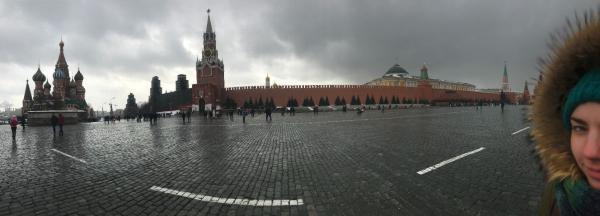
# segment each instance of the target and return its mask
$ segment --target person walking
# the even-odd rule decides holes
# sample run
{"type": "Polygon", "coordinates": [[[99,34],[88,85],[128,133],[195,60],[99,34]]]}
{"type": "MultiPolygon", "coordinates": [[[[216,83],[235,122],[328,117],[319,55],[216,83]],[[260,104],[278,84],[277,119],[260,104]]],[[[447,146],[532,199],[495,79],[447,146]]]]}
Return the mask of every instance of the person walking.
{"type": "MultiPolygon", "coordinates": [[[[531,134],[546,175],[546,186],[540,204],[540,215],[600,215],[600,45],[600,17],[585,13],[585,23],[577,22],[577,27],[572,28],[551,45],[551,52],[540,67],[543,78],[538,81],[535,93],[536,97],[530,115],[532,122],[532,129],[531,134]]],[[[584,20],[580,16],[575,20],[584,20]]]]}
{"type": "Polygon", "coordinates": [[[65,121],[64,116],[61,114],[59,114],[58,118],[59,132],[59,136],[63,136],[64,135],[63,128],[65,121]]]}
{"type": "Polygon", "coordinates": [[[188,108],[186,114],[188,122],[188,123],[192,123],[191,122],[192,111],[191,108],[188,108]]]}
{"type": "Polygon", "coordinates": [[[20,121],[23,130],[25,130],[26,123],[26,119],[25,116],[22,116],[21,119],[21,123],[20,121]]]}
{"type": "Polygon", "coordinates": [[[266,121],[268,122],[272,121],[272,109],[268,106],[265,107],[265,111],[266,121]]]}
{"type": "Polygon", "coordinates": [[[244,108],[242,112],[243,123],[245,123],[245,120],[248,113],[247,109],[244,108]]]}
{"type": "Polygon", "coordinates": [[[183,119],[183,124],[187,123],[186,122],[186,113],[183,111],[179,112],[181,113],[182,121],[183,119]]]}
{"type": "Polygon", "coordinates": [[[12,140],[16,140],[16,132],[18,125],[18,120],[16,116],[14,114],[9,121],[9,124],[11,128],[12,134],[12,140]]]}
{"type": "Polygon", "coordinates": [[[501,91],[500,96],[500,104],[502,113],[504,111],[505,101],[506,100],[506,96],[505,92],[501,91]]]}
{"type": "Polygon", "coordinates": [[[55,138],[56,134],[56,127],[58,124],[58,120],[57,116],[53,113],[50,119],[50,122],[52,126],[53,131],[53,135],[55,138]]]}

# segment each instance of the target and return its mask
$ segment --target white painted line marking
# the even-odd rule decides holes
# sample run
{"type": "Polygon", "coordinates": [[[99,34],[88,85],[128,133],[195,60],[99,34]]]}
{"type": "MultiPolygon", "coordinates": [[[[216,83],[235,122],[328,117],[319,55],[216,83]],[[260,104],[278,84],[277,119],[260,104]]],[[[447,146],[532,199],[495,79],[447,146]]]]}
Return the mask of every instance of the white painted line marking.
{"type": "Polygon", "coordinates": [[[450,163],[467,156],[472,154],[476,153],[485,149],[486,148],[482,147],[481,148],[465,153],[447,160],[430,167],[427,168],[417,172],[420,175],[422,175],[428,172],[432,171],[445,165],[450,163]]]}
{"type": "Polygon", "coordinates": [[[513,132],[512,135],[514,135],[521,132],[526,130],[530,128],[529,126],[527,127],[526,127],[517,131],[513,132]]]}
{"type": "Polygon", "coordinates": [[[218,203],[223,204],[239,205],[250,206],[291,206],[302,205],[304,204],[302,199],[290,200],[256,200],[244,199],[226,198],[214,197],[200,194],[196,194],[187,192],[170,189],[160,187],[156,186],[153,186],[149,189],[151,190],[168,194],[186,197],[201,201],[218,203]]]}
{"type": "Polygon", "coordinates": [[[55,152],[63,155],[67,157],[71,158],[80,162],[88,164],[87,163],[86,161],[75,157],[67,154],[58,150],[54,149],[50,149],[55,152]]]}

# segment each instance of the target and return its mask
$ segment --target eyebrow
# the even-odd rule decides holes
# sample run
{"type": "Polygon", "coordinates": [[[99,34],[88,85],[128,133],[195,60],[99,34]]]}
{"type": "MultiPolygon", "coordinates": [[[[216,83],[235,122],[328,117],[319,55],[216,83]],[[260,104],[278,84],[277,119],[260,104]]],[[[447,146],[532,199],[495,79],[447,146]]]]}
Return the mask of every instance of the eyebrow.
{"type": "Polygon", "coordinates": [[[571,121],[573,121],[579,124],[586,125],[588,124],[583,120],[575,117],[571,117],[571,121]]]}

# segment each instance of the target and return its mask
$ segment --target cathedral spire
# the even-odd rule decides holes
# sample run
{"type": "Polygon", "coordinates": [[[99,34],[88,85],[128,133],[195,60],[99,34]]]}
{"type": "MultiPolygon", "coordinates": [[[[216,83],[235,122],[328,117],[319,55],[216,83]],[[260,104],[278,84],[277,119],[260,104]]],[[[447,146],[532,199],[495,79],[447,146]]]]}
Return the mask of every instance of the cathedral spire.
{"type": "Polygon", "coordinates": [[[32,99],[32,97],[30,89],[28,82],[28,78],[26,81],[26,87],[24,97],[24,99],[22,100],[27,101],[31,101],[32,99]]]}
{"type": "Polygon", "coordinates": [[[69,76],[68,65],[66,61],[66,59],[64,55],[64,43],[61,35],[61,40],[59,44],[60,50],[59,56],[55,67],[55,71],[58,71],[58,69],[61,69],[65,76],[66,77],[68,78],[69,76]]]}

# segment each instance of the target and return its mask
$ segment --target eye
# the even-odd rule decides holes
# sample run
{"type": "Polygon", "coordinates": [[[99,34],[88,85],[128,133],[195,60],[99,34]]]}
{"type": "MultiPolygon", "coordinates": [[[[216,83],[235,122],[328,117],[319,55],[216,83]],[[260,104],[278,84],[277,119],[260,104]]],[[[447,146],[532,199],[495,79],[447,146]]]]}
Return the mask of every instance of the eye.
{"type": "Polygon", "coordinates": [[[575,132],[584,132],[588,129],[583,126],[577,125],[573,125],[571,128],[572,131],[575,132]]]}

